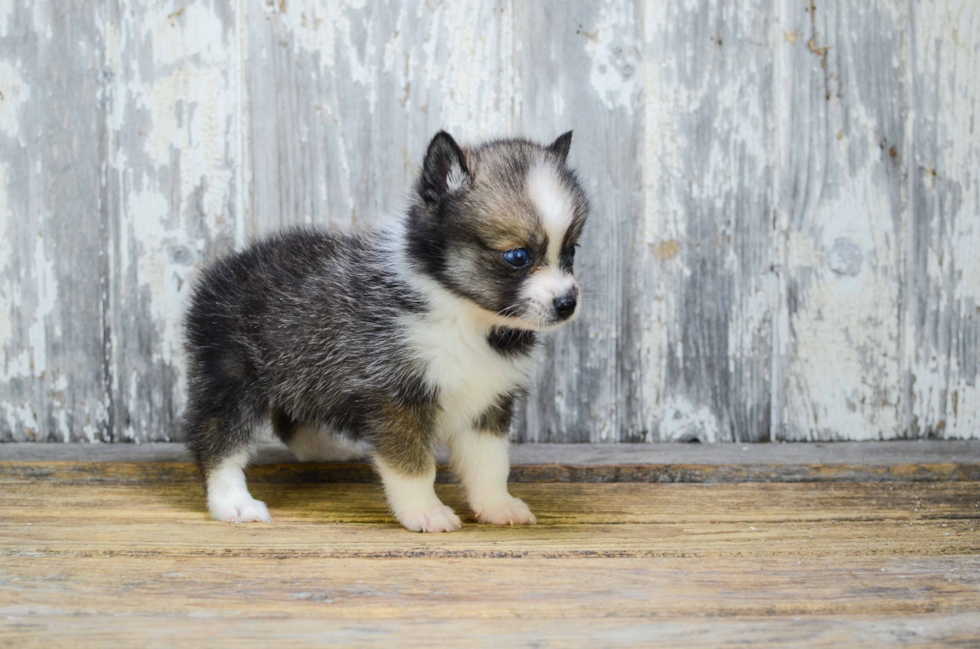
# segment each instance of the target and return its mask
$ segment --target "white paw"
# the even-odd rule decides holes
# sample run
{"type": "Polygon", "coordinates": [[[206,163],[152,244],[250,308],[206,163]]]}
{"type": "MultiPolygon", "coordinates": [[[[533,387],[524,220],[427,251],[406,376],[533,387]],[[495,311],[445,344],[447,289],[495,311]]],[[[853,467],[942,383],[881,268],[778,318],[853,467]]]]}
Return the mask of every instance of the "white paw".
{"type": "Polygon", "coordinates": [[[229,523],[273,522],[265,504],[247,495],[236,499],[229,498],[217,499],[209,499],[209,507],[212,517],[217,520],[229,523]]]}
{"type": "Polygon", "coordinates": [[[459,530],[462,524],[459,518],[450,507],[441,504],[427,508],[400,512],[396,516],[400,523],[409,530],[433,533],[449,532],[459,530]]]}
{"type": "Polygon", "coordinates": [[[474,512],[479,522],[488,524],[503,525],[532,525],[537,523],[536,518],[527,505],[518,498],[511,497],[507,500],[486,504],[478,507],[474,506],[474,512]]]}

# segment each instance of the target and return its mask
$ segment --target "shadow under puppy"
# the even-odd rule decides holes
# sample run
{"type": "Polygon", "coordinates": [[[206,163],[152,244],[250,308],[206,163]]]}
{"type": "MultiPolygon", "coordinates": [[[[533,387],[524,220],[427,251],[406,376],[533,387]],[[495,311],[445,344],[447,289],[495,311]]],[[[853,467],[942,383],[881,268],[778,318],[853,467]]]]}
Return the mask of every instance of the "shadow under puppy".
{"type": "Polygon", "coordinates": [[[535,518],[524,502],[508,494],[508,432],[515,400],[522,397],[531,379],[537,333],[557,328],[577,315],[579,290],[573,274],[574,252],[589,210],[586,196],[573,170],[566,165],[571,131],[546,147],[521,139],[496,140],[462,149],[450,135],[441,131],[432,139],[407,210],[377,231],[353,234],[314,230],[291,230],[259,242],[208,267],[196,287],[186,319],[189,398],[185,419],[186,441],[204,475],[209,509],[215,519],[235,523],[271,520],[266,506],[249,495],[243,471],[257,442],[257,425],[270,416],[274,431],[303,459],[334,459],[342,442],[367,442],[395,518],[410,531],[441,532],[459,529],[461,519],[435,495],[434,444],[448,443],[453,469],[479,522],[497,524],[535,524],[535,518]]]}

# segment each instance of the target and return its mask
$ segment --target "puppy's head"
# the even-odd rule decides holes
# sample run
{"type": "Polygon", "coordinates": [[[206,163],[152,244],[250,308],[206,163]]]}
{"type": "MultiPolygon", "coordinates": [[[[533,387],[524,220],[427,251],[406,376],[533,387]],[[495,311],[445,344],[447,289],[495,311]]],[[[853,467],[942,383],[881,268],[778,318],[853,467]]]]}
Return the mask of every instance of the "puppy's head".
{"type": "Polygon", "coordinates": [[[408,254],[415,266],[453,293],[479,305],[496,324],[533,331],[553,329],[574,318],[578,313],[579,289],[574,274],[575,250],[588,213],[588,201],[573,171],[565,164],[571,142],[571,131],[561,136],[547,147],[524,140],[495,140],[473,148],[461,148],[449,134],[441,131],[430,142],[416,189],[416,200],[408,221],[408,254]]]}

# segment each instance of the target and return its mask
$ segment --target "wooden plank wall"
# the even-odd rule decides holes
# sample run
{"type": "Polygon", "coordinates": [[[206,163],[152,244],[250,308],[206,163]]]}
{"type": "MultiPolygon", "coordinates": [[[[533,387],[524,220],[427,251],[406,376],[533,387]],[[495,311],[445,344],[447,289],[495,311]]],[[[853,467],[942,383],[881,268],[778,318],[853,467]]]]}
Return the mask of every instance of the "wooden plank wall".
{"type": "Polygon", "coordinates": [[[443,127],[465,140],[518,132],[543,140],[574,127],[573,157],[592,195],[595,211],[579,260],[587,307],[580,321],[548,340],[541,379],[514,429],[516,441],[743,441],[980,436],[980,123],[980,5],[970,0],[809,2],[802,0],[599,2],[236,0],[0,0],[0,441],[154,441],[175,439],[183,397],[180,318],[196,270],[210,259],[284,225],[307,223],[358,228],[399,207],[429,136],[443,127]]]}

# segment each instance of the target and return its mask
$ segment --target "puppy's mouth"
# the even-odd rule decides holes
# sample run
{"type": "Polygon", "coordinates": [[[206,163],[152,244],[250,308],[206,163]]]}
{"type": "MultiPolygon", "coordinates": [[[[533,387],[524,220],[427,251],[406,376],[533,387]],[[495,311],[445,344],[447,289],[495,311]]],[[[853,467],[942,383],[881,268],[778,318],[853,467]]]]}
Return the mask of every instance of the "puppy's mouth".
{"type": "Polygon", "coordinates": [[[551,305],[545,306],[536,302],[524,301],[506,308],[493,314],[495,324],[511,328],[537,332],[553,331],[576,319],[579,311],[576,299],[561,301],[556,299],[551,305]]]}

